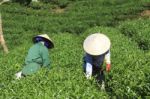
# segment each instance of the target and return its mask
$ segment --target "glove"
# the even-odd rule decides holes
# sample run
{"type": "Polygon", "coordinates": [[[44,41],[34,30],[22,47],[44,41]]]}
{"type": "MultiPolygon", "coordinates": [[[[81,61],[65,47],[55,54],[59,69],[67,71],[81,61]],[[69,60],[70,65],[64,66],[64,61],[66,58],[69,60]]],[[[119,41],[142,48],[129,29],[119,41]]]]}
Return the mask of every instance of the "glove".
{"type": "Polygon", "coordinates": [[[84,73],[87,79],[91,79],[91,75],[88,73],[84,73]]]}
{"type": "Polygon", "coordinates": [[[101,88],[102,91],[105,91],[105,83],[106,82],[102,81],[101,88]]]}
{"type": "Polygon", "coordinates": [[[87,80],[88,79],[91,79],[91,75],[86,75],[87,80]]]}
{"type": "Polygon", "coordinates": [[[20,79],[22,76],[21,77],[22,72],[21,71],[15,74],[16,78],[16,79],[20,79]]]}
{"type": "Polygon", "coordinates": [[[107,64],[106,67],[106,71],[109,72],[110,72],[111,66],[111,64],[107,64]]]}

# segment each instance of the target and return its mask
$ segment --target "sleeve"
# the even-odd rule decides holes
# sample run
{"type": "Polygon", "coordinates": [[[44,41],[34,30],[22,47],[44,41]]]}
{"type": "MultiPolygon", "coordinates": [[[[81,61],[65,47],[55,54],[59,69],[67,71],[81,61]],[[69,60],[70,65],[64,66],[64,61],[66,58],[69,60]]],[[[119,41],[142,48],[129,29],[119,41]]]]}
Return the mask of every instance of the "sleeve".
{"type": "Polygon", "coordinates": [[[87,62],[86,65],[86,75],[91,76],[92,74],[92,65],[91,64],[87,62]]]}
{"type": "Polygon", "coordinates": [[[110,56],[111,54],[110,53],[110,49],[107,54],[105,56],[105,60],[106,64],[111,64],[110,56]]]}
{"type": "Polygon", "coordinates": [[[42,50],[42,55],[43,63],[43,67],[47,67],[50,68],[50,62],[48,50],[42,50]]]}
{"type": "Polygon", "coordinates": [[[87,76],[91,76],[92,74],[92,59],[91,55],[90,55],[86,53],[85,56],[85,66],[86,74],[87,76]]]}

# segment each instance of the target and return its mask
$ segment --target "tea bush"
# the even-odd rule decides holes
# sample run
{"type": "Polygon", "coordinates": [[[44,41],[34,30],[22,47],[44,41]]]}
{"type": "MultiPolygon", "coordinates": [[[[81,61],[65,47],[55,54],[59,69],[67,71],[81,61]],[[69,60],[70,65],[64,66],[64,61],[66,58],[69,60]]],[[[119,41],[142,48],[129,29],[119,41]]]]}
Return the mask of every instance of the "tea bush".
{"type": "Polygon", "coordinates": [[[41,2],[54,4],[60,7],[60,8],[64,8],[67,7],[68,3],[69,4],[73,2],[70,2],[74,0],[40,0],[41,2]]]}
{"type": "MultiPolygon", "coordinates": [[[[87,0],[65,0],[68,2],[66,7],[62,11],[61,13],[56,13],[57,4],[47,3],[40,3],[39,6],[35,4],[31,4],[28,6],[22,6],[18,4],[14,3],[10,3],[1,5],[0,8],[2,15],[3,27],[3,31],[6,42],[9,48],[10,53],[6,55],[1,51],[0,54],[0,76],[1,74],[0,83],[0,99],[15,98],[29,98],[27,99],[40,98],[48,99],[50,98],[54,99],[75,98],[90,98],[100,98],[104,99],[115,98],[123,98],[127,99],[136,98],[141,99],[146,97],[144,96],[150,96],[150,66],[149,68],[150,63],[149,58],[150,54],[145,53],[143,50],[140,50],[137,44],[137,41],[126,36],[122,34],[123,32],[122,27],[125,27],[129,21],[124,23],[122,22],[120,26],[117,26],[119,22],[130,18],[130,19],[138,17],[138,12],[148,8],[142,7],[146,0],[130,0],[128,1],[124,0],[120,1],[116,0],[108,1],[110,0],[93,0],[95,1],[87,0]],[[94,78],[91,80],[87,80],[84,75],[82,69],[83,64],[82,59],[84,52],[82,46],[84,39],[90,34],[95,32],[100,32],[108,35],[111,40],[112,44],[111,48],[112,70],[108,75],[106,72],[106,91],[101,91],[94,78]],[[51,69],[47,75],[47,69],[43,68],[35,74],[19,80],[14,80],[14,74],[22,69],[22,66],[28,50],[32,44],[32,37],[36,35],[43,33],[47,33],[51,37],[54,42],[55,48],[50,51],[51,69]],[[130,16],[127,14],[131,14],[130,16]]],[[[144,22],[145,31],[148,31],[146,20],[142,19],[141,23],[137,20],[136,24],[138,28],[134,27],[131,20],[131,27],[125,28],[124,31],[132,30],[132,29],[140,31],[140,25],[144,22]]],[[[143,37],[147,39],[146,35],[143,37]]],[[[145,34],[148,32],[144,32],[144,36],[145,34]]],[[[102,66],[105,68],[105,65],[102,66]]],[[[137,37],[140,35],[136,35],[137,37]]]]}
{"type": "Polygon", "coordinates": [[[3,75],[4,76],[0,79],[1,85],[1,90],[3,90],[1,94],[1,98],[53,98],[76,98],[91,97],[98,97],[102,96],[103,97],[107,97],[107,94],[102,92],[101,94],[98,92],[94,84],[95,82],[94,80],[90,82],[86,80],[85,81],[84,75],[82,72],[82,48],[80,38],[78,38],[78,35],[68,34],[69,33],[57,34],[50,34],[52,33],[48,34],[52,37],[55,43],[55,49],[51,50],[50,54],[51,58],[51,69],[49,72],[49,74],[45,74],[45,69],[43,69],[36,74],[32,76],[24,78],[21,80],[14,80],[14,73],[18,71],[22,68],[22,63],[24,60],[25,56],[27,53],[28,48],[32,45],[30,41],[26,41],[26,44],[24,41],[24,44],[19,46],[15,49],[11,50],[11,53],[0,60],[3,64],[0,65],[1,67],[1,75],[3,75]],[[79,54],[76,53],[79,52],[79,54]],[[94,91],[94,96],[93,94],[94,91]]]}
{"type": "Polygon", "coordinates": [[[29,5],[30,4],[32,0],[11,0],[12,2],[16,2],[21,4],[24,5],[29,5]]]}
{"type": "MultiPolygon", "coordinates": [[[[84,32],[87,29],[96,26],[109,26],[113,27],[118,24],[119,21],[122,21],[129,18],[136,18],[138,13],[142,10],[146,9],[148,9],[142,5],[146,2],[140,0],[136,0],[136,2],[131,0],[127,2],[125,1],[120,2],[117,0],[110,1],[104,0],[93,0],[95,1],[87,0],[82,0],[80,1],[76,0],[78,1],[73,1],[68,3],[67,7],[58,9],[57,5],[54,5],[50,3],[48,4],[44,4],[40,3],[38,7],[36,5],[32,4],[26,7],[21,6],[17,4],[5,4],[1,6],[1,12],[4,19],[4,22],[8,22],[10,25],[9,21],[6,16],[14,16],[10,18],[12,19],[11,20],[17,21],[17,19],[23,18],[26,20],[22,20],[23,22],[18,21],[18,26],[22,26],[26,28],[24,29],[30,31],[34,30],[37,32],[45,31],[46,32],[56,32],[54,33],[62,32],[66,32],[75,33],[79,34],[84,32]],[[56,10],[61,10],[62,12],[57,14],[56,10]],[[31,22],[35,23],[37,24],[28,24],[31,22]]],[[[7,27],[6,24],[4,24],[4,27],[7,27]]],[[[15,27],[10,27],[13,28],[15,27]]]]}
{"type": "MultiPolygon", "coordinates": [[[[80,35],[65,33],[57,33],[59,34],[51,33],[47,33],[53,40],[55,44],[55,48],[50,51],[51,69],[47,75],[46,73],[46,69],[42,69],[37,73],[31,76],[26,77],[21,80],[15,80],[14,75],[17,71],[21,70],[24,59],[30,46],[32,45],[31,38],[25,39],[21,39],[24,41],[22,45],[18,45],[15,49],[10,50],[11,53],[4,57],[0,58],[1,75],[3,75],[0,80],[1,84],[1,91],[2,89],[1,96],[3,98],[38,98],[42,97],[47,98],[100,98],[98,97],[105,98],[116,97],[121,98],[122,97],[130,98],[134,97],[136,98],[144,96],[150,95],[149,75],[150,71],[149,65],[150,65],[148,57],[142,52],[138,48],[135,42],[133,42],[123,35],[117,30],[113,28],[100,27],[96,27],[86,31],[86,32],[80,35]],[[112,44],[111,50],[112,56],[112,70],[109,75],[106,72],[106,77],[107,85],[106,87],[107,91],[105,92],[100,91],[100,88],[96,84],[96,80],[86,80],[82,71],[82,59],[84,52],[82,46],[83,41],[88,34],[98,32],[104,33],[110,37],[112,44]]],[[[1,52],[1,56],[5,56],[2,54],[1,52]]]]}
{"type": "MultiPolygon", "coordinates": [[[[144,54],[145,53],[141,51],[136,44],[137,43],[130,40],[130,39],[121,35],[120,31],[117,30],[112,28],[102,28],[96,27],[96,28],[88,30],[87,33],[91,33],[96,32],[104,33],[110,37],[112,44],[111,50],[112,54],[112,71],[108,76],[107,81],[108,79],[108,90],[112,90],[109,92],[107,92],[111,95],[113,95],[119,98],[129,98],[129,99],[134,97],[136,98],[144,96],[148,96],[150,95],[149,91],[150,92],[149,88],[150,88],[149,80],[149,76],[146,76],[150,74],[150,66],[149,68],[150,62],[148,56],[144,54]]],[[[84,35],[85,38],[88,35],[84,35]]]]}
{"type": "Polygon", "coordinates": [[[129,37],[133,40],[137,42],[140,48],[144,50],[150,50],[150,38],[149,40],[150,35],[150,31],[149,26],[150,28],[150,22],[149,24],[150,19],[148,18],[149,19],[145,19],[131,20],[133,21],[129,20],[120,24],[119,28],[123,34],[129,37]]]}

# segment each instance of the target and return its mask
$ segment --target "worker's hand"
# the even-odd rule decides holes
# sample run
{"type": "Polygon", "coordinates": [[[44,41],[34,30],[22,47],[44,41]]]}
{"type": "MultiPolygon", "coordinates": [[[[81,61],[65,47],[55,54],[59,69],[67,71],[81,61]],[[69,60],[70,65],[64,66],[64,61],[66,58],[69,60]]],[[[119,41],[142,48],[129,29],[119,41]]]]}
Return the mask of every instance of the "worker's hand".
{"type": "Polygon", "coordinates": [[[111,66],[111,64],[107,64],[106,67],[106,71],[109,72],[110,72],[111,66]]]}
{"type": "Polygon", "coordinates": [[[91,79],[91,75],[88,73],[84,73],[87,79],[91,79]]]}
{"type": "Polygon", "coordinates": [[[20,79],[22,76],[22,71],[19,72],[15,74],[16,78],[16,79],[20,79]]]}

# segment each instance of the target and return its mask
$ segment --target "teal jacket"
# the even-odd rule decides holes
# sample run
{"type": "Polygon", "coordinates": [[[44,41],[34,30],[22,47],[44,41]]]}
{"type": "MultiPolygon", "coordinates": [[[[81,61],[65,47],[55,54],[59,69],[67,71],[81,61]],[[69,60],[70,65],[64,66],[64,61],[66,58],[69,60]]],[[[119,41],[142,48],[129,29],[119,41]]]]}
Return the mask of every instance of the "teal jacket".
{"type": "Polygon", "coordinates": [[[25,65],[22,71],[22,72],[24,75],[28,75],[32,74],[36,72],[41,68],[39,67],[48,67],[48,69],[50,68],[50,64],[49,55],[47,47],[46,47],[40,42],[35,44],[29,49],[28,54],[25,60],[25,65]]]}
{"type": "Polygon", "coordinates": [[[46,67],[50,67],[49,53],[47,48],[40,42],[35,44],[29,49],[28,54],[25,60],[25,64],[27,65],[27,64],[35,62],[42,66],[46,67]]]}

